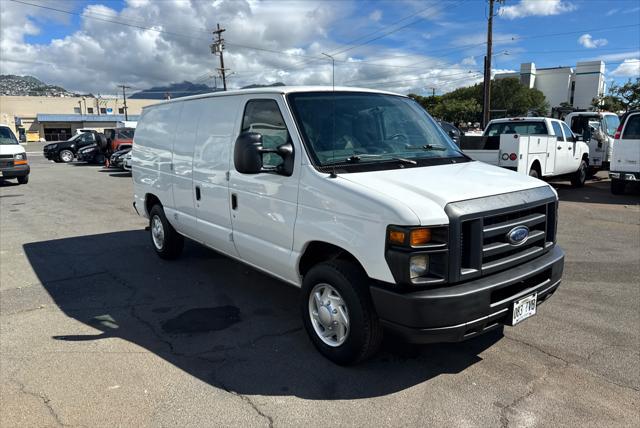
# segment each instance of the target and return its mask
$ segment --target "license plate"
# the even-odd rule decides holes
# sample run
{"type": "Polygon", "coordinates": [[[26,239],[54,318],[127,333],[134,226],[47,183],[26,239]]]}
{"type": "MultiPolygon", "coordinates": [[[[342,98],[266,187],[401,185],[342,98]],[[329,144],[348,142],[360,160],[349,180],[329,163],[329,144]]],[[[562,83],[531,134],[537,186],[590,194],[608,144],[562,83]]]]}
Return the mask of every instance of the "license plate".
{"type": "Polygon", "coordinates": [[[515,325],[528,318],[536,314],[537,298],[537,293],[535,293],[519,300],[515,301],[513,305],[512,316],[512,325],[515,325]]]}

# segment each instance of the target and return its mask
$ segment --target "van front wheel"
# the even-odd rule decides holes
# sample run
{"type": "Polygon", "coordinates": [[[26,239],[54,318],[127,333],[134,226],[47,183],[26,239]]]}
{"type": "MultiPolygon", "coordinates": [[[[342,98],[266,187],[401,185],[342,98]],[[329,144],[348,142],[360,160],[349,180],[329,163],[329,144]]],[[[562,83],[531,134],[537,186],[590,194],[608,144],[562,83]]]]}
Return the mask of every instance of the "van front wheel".
{"type": "Polygon", "coordinates": [[[171,226],[166,217],[163,209],[161,205],[156,205],[151,209],[150,216],[150,233],[152,244],[158,256],[164,259],[175,259],[181,254],[184,244],[184,238],[171,226]]]}
{"type": "Polygon", "coordinates": [[[354,364],[370,357],[379,349],[382,338],[382,330],[372,303],[368,288],[368,278],[359,266],[351,262],[340,260],[315,265],[304,277],[302,289],[301,310],[304,326],[314,345],[325,357],[340,365],[354,364]]]}

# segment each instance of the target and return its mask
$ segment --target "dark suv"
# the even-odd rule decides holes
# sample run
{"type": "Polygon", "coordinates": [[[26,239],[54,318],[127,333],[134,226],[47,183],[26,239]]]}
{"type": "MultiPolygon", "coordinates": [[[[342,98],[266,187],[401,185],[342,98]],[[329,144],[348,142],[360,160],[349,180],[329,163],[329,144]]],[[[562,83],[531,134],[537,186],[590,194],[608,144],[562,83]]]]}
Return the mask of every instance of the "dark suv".
{"type": "Polygon", "coordinates": [[[89,145],[96,143],[96,136],[97,132],[93,131],[81,133],[70,138],[69,140],[65,141],[48,144],[44,146],[43,151],[44,157],[55,162],[71,162],[77,157],[78,150],[89,145]]]}

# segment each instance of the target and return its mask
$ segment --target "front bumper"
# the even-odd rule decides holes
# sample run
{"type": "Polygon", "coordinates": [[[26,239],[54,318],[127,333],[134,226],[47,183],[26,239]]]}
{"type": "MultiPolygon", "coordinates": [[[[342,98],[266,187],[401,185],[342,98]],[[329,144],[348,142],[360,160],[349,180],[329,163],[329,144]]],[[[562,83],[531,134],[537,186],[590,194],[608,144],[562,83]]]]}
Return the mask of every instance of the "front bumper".
{"type": "Polygon", "coordinates": [[[626,181],[640,181],[640,172],[626,172],[610,171],[609,176],[612,179],[614,179],[626,181]]]}
{"type": "Polygon", "coordinates": [[[496,327],[510,322],[512,302],[537,291],[538,304],[550,297],[560,284],[564,265],[564,251],[557,245],[547,253],[526,263],[502,272],[455,285],[403,294],[377,286],[371,286],[371,294],[374,305],[383,326],[412,343],[453,342],[465,340],[483,333],[496,327]]]}
{"type": "Polygon", "coordinates": [[[0,167],[0,178],[13,178],[27,176],[30,172],[30,167],[27,163],[27,165],[17,165],[6,167],[0,167]]]}

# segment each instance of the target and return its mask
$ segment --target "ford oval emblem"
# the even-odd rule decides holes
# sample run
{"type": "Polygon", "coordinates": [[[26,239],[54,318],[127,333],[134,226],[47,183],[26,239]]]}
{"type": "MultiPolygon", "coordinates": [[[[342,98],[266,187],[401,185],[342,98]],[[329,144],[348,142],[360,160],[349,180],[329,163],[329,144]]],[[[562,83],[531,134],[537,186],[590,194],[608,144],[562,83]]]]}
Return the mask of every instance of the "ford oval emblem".
{"type": "Polygon", "coordinates": [[[508,232],[506,236],[509,243],[513,245],[520,245],[524,244],[527,240],[529,236],[529,227],[522,225],[521,226],[517,226],[512,229],[508,232]]]}

